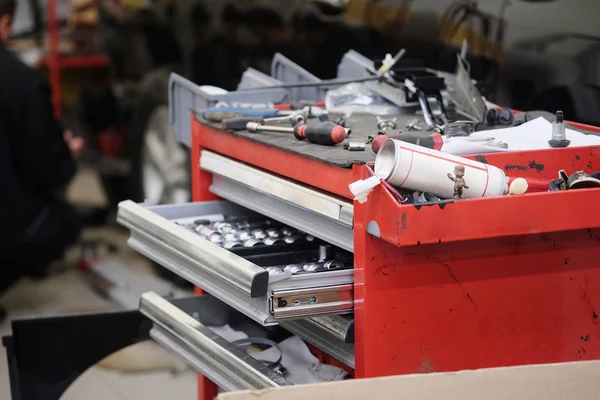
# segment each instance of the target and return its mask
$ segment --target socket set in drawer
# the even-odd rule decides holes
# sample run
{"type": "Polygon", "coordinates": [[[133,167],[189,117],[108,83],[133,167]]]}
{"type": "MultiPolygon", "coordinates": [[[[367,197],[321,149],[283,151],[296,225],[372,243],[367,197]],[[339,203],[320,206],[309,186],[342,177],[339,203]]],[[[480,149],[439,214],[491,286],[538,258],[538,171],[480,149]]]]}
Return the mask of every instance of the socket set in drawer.
{"type": "Polygon", "coordinates": [[[281,321],[309,317],[351,313],[354,309],[353,291],[354,287],[353,254],[349,251],[297,230],[262,215],[254,213],[229,201],[217,201],[155,206],[140,205],[129,200],[119,204],[118,221],[132,231],[128,244],[154,261],[200,287],[262,325],[272,325],[281,321]],[[229,240],[243,244],[231,246],[224,247],[229,240]],[[250,239],[257,242],[244,245],[250,239]]]}
{"type": "Polygon", "coordinates": [[[248,247],[269,246],[286,243],[290,244],[310,241],[314,241],[314,237],[289,227],[281,225],[275,221],[263,218],[259,219],[248,219],[232,218],[221,221],[213,222],[200,219],[185,225],[185,227],[195,232],[202,237],[211,242],[227,249],[231,249],[241,247],[248,247]]]}
{"type": "Polygon", "coordinates": [[[299,230],[283,225],[276,221],[262,217],[253,219],[246,217],[226,217],[220,221],[213,221],[202,219],[176,223],[197,234],[204,239],[228,250],[266,268],[270,276],[285,275],[298,275],[354,268],[351,253],[337,248],[299,230]]]}

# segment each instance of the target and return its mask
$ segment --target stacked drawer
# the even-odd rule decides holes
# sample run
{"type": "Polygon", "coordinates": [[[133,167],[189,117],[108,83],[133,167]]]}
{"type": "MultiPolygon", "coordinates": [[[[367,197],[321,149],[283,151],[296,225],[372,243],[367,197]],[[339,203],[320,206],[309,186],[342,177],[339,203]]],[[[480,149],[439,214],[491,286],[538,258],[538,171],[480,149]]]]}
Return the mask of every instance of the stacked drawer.
{"type": "MultiPolygon", "coordinates": [[[[232,309],[236,313],[259,327],[267,327],[281,323],[285,330],[295,334],[352,367],[354,362],[352,340],[352,318],[335,316],[353,313],[352,204],[263,172],[218,155],[204,152],[201,167],[213,174],[212,192],[227,200],[156,206],[124,201],[119,206],[118,221],[131,230],[130,247],[201,288],[232,309]]],[[[184,310],[177,304],[186,300],[168,300],[149,292],[142,297],[141,311],[155,322],[153,338],[175,352],[225,389],[257,388],[287,384],[268,371],[205,327],[197,316],[206,310],[184,310]]],[[[199,300],[187,299],[194,304],[199,300]]]]}

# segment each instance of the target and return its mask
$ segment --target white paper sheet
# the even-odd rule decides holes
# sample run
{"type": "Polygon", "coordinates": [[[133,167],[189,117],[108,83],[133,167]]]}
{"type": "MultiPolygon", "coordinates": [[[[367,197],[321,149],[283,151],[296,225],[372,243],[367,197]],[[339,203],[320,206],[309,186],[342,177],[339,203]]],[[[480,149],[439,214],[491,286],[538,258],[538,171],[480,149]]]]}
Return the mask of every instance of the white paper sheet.
{"type": "MultiPolygon", "coordinates": [[[[551,148],[548,143],[552,135],[552,124],[541,116],[519,126],[488,131],[481,131],[471,134],[472,138],[485,137],[494,137],[496,141],[501,141],[507,143],[510,151],[527,150],[546,149],[551,148]]],[[[571,141],[570,147],[594,145],[600,145],[600,136],[593,135],[589,135],[570,129],[566,129],[566,133],[567,139],[571,141]]]]}
{"type": "MultiPolygon", "coordinates": [[[[446,138],[441,151],[451,154],[456,155],[479,154],[485,153],[506,152],[510,150],[496,147],[487,146],[482,143],[486,142],[473,142],[465,140],[459,137],[446,138]]],[[[494,137],[496,142],[500,140],[490,132],[488,130],[487,135],[481,136],[485,138],[490,137],[494,137]]]]}

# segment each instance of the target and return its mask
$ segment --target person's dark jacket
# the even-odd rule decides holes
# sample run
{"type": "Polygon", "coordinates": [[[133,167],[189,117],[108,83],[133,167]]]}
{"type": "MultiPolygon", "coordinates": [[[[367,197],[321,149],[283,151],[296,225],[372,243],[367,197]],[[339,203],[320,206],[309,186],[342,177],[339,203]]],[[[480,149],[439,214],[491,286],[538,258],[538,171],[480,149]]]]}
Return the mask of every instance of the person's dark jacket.
{"type": "Polygon", "coordinates": [[[42,259],[58,257],[67,238],[55,237],[59,235],[68,236],[78,233],[73,215],[68,207],[55,198],[55,194],[72,179],[76,171],[76,164],[64,139],[62,126],[53,116],[49,86],[41,74],[25,65],[10,52],[0,46],[0,260],[22,258],[42,259]]]}

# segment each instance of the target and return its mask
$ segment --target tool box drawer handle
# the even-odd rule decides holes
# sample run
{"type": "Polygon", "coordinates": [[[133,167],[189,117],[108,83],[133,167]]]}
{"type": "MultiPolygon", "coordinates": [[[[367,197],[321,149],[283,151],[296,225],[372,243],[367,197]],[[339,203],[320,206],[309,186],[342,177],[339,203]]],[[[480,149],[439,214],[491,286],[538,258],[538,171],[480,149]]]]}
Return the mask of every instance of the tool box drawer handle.
{"type": "Polygon", "coordinates": [[[226,282],[251,297],[261,297],[267,294],[269,274],[266,270],[220,247],[209,242],[195,234],[144,207],[130,200],[126,200],[120,203],[117,217],[117,221],[131,230],[133,234],[140,234],[154,243],[158,246],[166,249],[189,261],[194,267],[226,282]]]}
{"type": "Polygon", "coordinates": [[[267,367],[262,363],[251,356],[244,350],[230,343],[170,302],[154,292],[146,292],[141,297],[139,311],[154,322],[156,339],[163,340],[171,343],[171,348],[177,346],[180,350],[185,349],[186,356],[181,355],[191,364],[192,357],[200,361],[194,365],[203,364],[205,370],[199,371],[212,379],[222,387],[229,390],[260,389],[291,385],[289,381],[267,367]]]}

